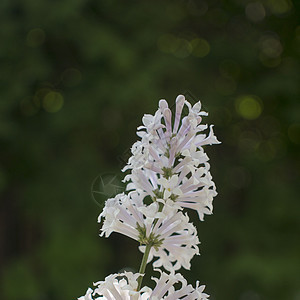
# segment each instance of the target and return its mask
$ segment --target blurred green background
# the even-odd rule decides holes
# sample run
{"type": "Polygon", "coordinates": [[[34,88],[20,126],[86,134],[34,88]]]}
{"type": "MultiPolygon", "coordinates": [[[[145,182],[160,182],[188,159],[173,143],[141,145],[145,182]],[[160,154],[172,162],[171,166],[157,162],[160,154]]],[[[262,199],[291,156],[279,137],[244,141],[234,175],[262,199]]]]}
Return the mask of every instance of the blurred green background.
{"type": "Polygon", "coordinates": [[[2,0],[0,4],[0,61],[0,114],[0,190],[1,194],[0,213],[0,300],[51,300],[74,299],[84,294],[89,285],[127,267],[137,272],[141,258],[136,242],[115,233],[108,239],[98,237],[100,225],[97,221],[102,202],[113,193],[122,189],[122,168],[130,153],[129,149],[137,139],[135,132],[144,113],[155,113],[159,99],[166,98],[172,106],[177,95],[183,92],[192,103],[200,99],[209,115],[205,122],[215,124],[215,132],[222,144],[206,148],[211,160],[211,171],[219,193],[214,202],[214,214],[201,223],[193,214],[201,242],[201,255],[193,259],[191,272],[182,271],[192,285],[198,280],[204,285],[212,300],[300,300],[300,255],[299,148],[300,144],[299,65],[300,34],[298,1],[285,0],[127,1],[66,0],[62,1],[2,0]]]}

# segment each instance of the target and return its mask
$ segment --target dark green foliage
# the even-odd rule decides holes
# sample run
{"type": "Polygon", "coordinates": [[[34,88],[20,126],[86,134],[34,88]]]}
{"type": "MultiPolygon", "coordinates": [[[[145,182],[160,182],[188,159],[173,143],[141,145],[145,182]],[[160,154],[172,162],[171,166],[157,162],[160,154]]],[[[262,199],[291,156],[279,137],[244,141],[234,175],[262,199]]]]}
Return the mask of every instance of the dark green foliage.
{"type": "MultiPolygon", "coordinates": [[[[124,268],[138,270],[141,259],[137,243],[117,234],[108,239],[98,237],[100,225],[96,222],[101,209],[93,200],[95,178],[107,178],[106,174],[115,174],[113,186],[118,190],[123,176],[120,171],[130,155],[130,147],[137,138],[135,132],[144,113],[155,113],[159,99],[166,98],[172,107],[177,94],[184,93],[192,103],[200,98],[209,116],[203,121],[215,124],[215,132],[222,144],[205,148],[211,159],[211,169],[219,194],[214,201],[214,214],[200,223],[195,214],[193,219],[199,231],[201,256],[193,259],[191,272],[183,272],[192,284],[197,280],[206,285],[212,299],[270,300],[299,299],[300,255],[299,147],[300,143],[299,67],[300,28],[297,1],[286,0],[252,1],[242,0],[220,1],[92,1],[88,0],[40,1],[31,0],[15,1],[1,0],[0,5],[0,62],[0,155],[0,208],[0,300],[74,299],[83,294],[92,283],[124,268]]],[[[96,202],[101,203],[109,196],[100,185],[96,202]]]]}

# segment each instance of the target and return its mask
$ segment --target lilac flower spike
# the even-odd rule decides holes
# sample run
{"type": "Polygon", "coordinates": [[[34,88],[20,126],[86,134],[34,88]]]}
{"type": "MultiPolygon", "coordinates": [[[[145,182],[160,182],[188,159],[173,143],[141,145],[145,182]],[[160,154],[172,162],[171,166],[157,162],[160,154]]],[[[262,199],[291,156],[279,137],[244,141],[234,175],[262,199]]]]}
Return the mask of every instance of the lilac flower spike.
{"type": "Polygon", "coordinates": [[[154,115],[146,114],[142,119],[143,124],[136,130],[140,140],[134,143],[131,149],[132,154],[123,170],[128,172],[123,181],[127,183],[126,192],[117,195],[107,200],[103,210],[99,215],[98,222],[102,224],[100,236],[108,237],[114,232],[130,237],[139,243],[139,249],[143,254],[139,272],[135,273],[127,272],[107,276],[104,281],[95,282],[96,289],[89,288],[84,296],[77,300],[98,300],[102,299],[113,300],[207,300],[209,296],[203,292],[205,287],[197,282],[195,288],[187,283],[183,276],[177,272],[180,268],[190,269],[192,257],[199,254],[199,241],[196,228],[190,221],[188,215],[184,210],[185,208],[196,210],[201,221],[205,214],[211,214],[213,209],[213,198],[218,194],[210,172],[209,158],[204,151],[204,146],[220,143],[214,134],[212,125],[210,125],[208,134],[204,133],[208,128],[207,124],[202,124],[202,117],[207,116],[206,112],[201,111],[201,102],[192,105],[180,94],[176,99],[175,115],[173,116],[166,100],[160,100],[158,109],[154,115]],[[156,284],[153,290],[146,286],[142,287],[142,282],[146,267],[151,261],[154,271],[160,271],[160,278],[152,277],[156,284]]]}

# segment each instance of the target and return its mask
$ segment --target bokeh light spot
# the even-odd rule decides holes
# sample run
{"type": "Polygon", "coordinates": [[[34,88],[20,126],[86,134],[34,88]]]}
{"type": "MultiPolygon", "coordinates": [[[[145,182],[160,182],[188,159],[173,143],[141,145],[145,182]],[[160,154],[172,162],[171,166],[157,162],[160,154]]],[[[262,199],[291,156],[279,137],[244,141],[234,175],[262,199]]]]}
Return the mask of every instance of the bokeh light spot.
{"type": "Polygon", "coordinates": [[[173,35],[169,34],[165,34],[165,35],[160,36],[157,42],[157,47],[158,45],[159,50],[165,53],[170,53],[179,58],[185,58],[189,56],[192,53],[193,49],[192,44],[187,40],[182,38],[178,38],[173,35]]]}
{"type": "Polygon", "coordinates": [[[282,61],[281,57],[272,58],[268,57],[262,53],[259,54],[259,59],[264,66],[270,68],[274,68],[278,66],[279,66],[282,61]]]}
{"type": "Polygon", "coordinates": [[[260,42],[261,52],[268,57],[273,58],[279,57],[281,54],[283,50],[283,48],[278,38],[271,36],[265,36],[261,38],[260,42]]]}
{"type": "Polygon", "coordinates": [[[44,97],[50,92],[51,92],[51,89],[49,88],[42,88],[36,91],[34,96],[33,99],[34,104],[38,107],[40,107],[44,97]]]}
{"type": "Polygon", "coordinates": [[[283,51],[283,47],[278,37],[274,32],[263,35],[260,39],[259,44],[260,49],[259,56],[260,60],[264,66],[271,68],[277,67],[281,62],[281,54],[283,51]]]}
{"type": "Polygon", "coordinates": [[[263,141],[259,146],[257,153],[258,158],[262,160],[263,161],[270,161],[274,159],[276,155],[276,148],[274,144],[272,142],[268,141],[263,141]]]}
{"type": "Polygon", "coordinates": [[[266,14],[264,6],[259,2],[248,3],[245,9],[245,12],[248,19],[253,22],[259,22],[263,20],[265,18],[266,14]]]}
{"type": "Polygon", "coordinates": [[[256,119],[261,115],[262,111],[262,104],[260,100],[257,96],[249,95],[244,95],[246,96],[241,96],[236,99],[236,110],[239,115],[248,120],[252,120],[256,119]]]}
{"type": "Polygon", "coordinates": [[[28,33],[26,38],[26,42],[29,47],[37,47],[41,45],[45,40],[45,33],[42,29],[38,28],[34,28],[36,29],[31,29],[28,33]]]}
{"type": "Polygon", "coordinates": [[[252,131],[243,131],[239,136],[239,140],[238,142],[241,153],[246,153],[255,152],[258,148],[261,142],[261,137],[259,134],[259,133],[252,131]]]}
{"type": "Polygon", "coordinates": [[[191,43],[193,50],[193,55],[195,55],[197,57],[204,57],[208,55],[210,51],[210,44],[205,39],[199,38],[197,38],[193,40],[192,39],[191,43]]]}
{"type": "Polygon", "coordinates": [[[60,93],[52,91],[45,95],[45,96],[43,99],[43,106],[46,111],[52,113],[57,112],[62,108],[64,101],[63,97],[60,93]]]}
{"type": "Polygon", "coordinates": [[[272,13],[276,15],[280,15],[288,13],[293,7],[293,5],[291,1],[289,0],[270,0],[268,1],[267,2],[268,6],[272,13]]]}
{"type": "Polygon", "coordinates": [[[174,51],[174,55],[179,58],[184,58],[188,57],[191,53],[193,49],[192,46],[187,40],[183,39],[178,39],[178,43],[177,46],[174,51]]]}

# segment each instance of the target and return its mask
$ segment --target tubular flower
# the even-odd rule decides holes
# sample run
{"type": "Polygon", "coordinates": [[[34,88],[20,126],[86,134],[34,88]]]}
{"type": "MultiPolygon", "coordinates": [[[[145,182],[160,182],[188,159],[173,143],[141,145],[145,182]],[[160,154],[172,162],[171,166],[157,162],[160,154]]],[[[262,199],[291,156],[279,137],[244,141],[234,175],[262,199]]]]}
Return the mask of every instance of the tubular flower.
{"type": "Polygon", "coordinates": [[[85,296],[78,298],[78,300],[101,300],[99,299],[116,300],[176,300],[180,299],[187,300],[207,300],[209,296],[203,292],[205,285],[199,286],[198,281],[195,288],[188,284],[181,274],[176,274],[173,272],[169,274],[161,272],[160,279],[152,277],[156,284],[155,288],[153,290],[147,286],[143,287],[140,291],[136,291],[138,284],[137,280],[140,275],[139,273],[134,274],[130,272],[124,272],[126,273],[109,275],[105,280],[94,283],[96,287],[95,290],[88,289],[85,296]],[[180,289],[175,289],[173,285],[180,282],[181,286],[180,289]]]}
{"type": "Polygon", "coordinates": [[[147,206],[143,204],[143,199],[141,195],[136,192],[132,192],[128,195],[124,194],[119,194],[114,198],[108,199],[103,211],[99,217],[99,223],[103,217],[104,219],[101,236],[105,235],[107,238],[113,231],[118,232],[138,241],[142,245],[140,249],[143,253],[147,244],[152,246],[150,253],[149,262],[155,257],[159,258],[153,263],[154,267],[159,267],[163,266],[166,270],[177,270],[183,267],[190,270],[190,261],[194,255],[199,254],[198,246],[199,242],[196,229],[192,223],[189,223],[189,218],[177,209],[181,207],[175,205],[173,201],[169,200],[162,206],[161,198],[147,206]]]}
{"type": "Polygon", "coordinates": [[[212,124],[208,135],[201,133],[209,126],[201,124],[202,116],[208,115],[201,110],[201,103],[197,102],[193,107],[181,94],[176,98],[176,112],[172,121],[172,112],[165,100],[160,100],[158,109],[154,116],[150,115],[145,115],[142,120],[144,125],[139,127],[137,133],[141,140],[136,142],[132,148],[132,154],[123,170],[124,171],[130,170],[129,174],[125,176],[124,182],[130,182],[127,186],[127,190],[136,190],[144,192],[154,198],[158,191],[164,200],[170,199],[177,202],[182,207],[195,209],[198,213],[200,219],[203,220],[204,214],[211,214],[213,208],[212,204],[213,198],[217,195],[216,188],[209,171],[210,167],[207,155],[204,153],[203,146],[220,143],[215,136],[213,132],[212,124]],[[188,109],[188,114],[182,118],[182,112],[185,105],[188,109]]]}

